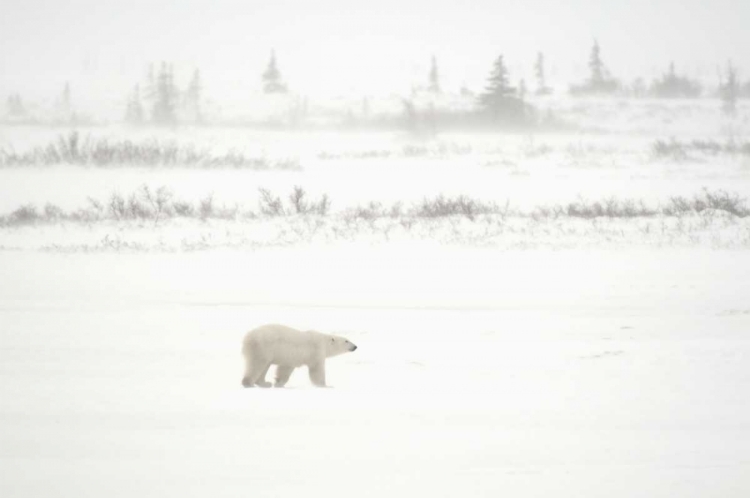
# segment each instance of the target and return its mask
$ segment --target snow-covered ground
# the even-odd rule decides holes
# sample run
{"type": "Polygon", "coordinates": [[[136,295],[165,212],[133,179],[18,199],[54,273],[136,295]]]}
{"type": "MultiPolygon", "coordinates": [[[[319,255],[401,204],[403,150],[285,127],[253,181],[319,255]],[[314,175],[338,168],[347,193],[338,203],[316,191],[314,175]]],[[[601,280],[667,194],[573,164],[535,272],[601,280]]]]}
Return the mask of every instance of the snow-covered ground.
{"type": "MultiPolygon", "coordinates": [[[[655,154],[655,140],[747,143],[747,107],[731,122],[716,114],[716,102],[673,103],[590,100],[556,103],[564,118],[574,117],[606,132],[523,135],[441,135],[427,139],[382,133],[347,134],[206,129],[167,131],[98,128],[80,132],[116,140],[174,140],[221,153],[230,150],[268,160],[269,169],[58,166],[0,168],[0,497],[328,496],[685,497],[750,497],[750,220],[743,198],[750,197],[748,154],[692,150],[672,156],[655,154]],[[247,329],[270,322],[345,335],[359,346],[356,352],[329,360],[327,378],[333,389],[314,389],[301,368],[285,389],[242,389],[240,343],[247,329]],[[194,207],[211,195],[217,210],[236,208],[239,214],[225,217],[178,216],[121,218],[105,210],[114,193],[127,199],[145,185],[155,192],[162,186],[194,207]],[[260,188],[286,199],[296,185],[313,201],[326,193],[332,203],[327,214],[271,216],[260,214],[260,188]],[[547,214],[539,208],[611,198],[656,209],[650,215],[587,217],[547,214]],[[508,211],[433,217],[414,215],[410,207],[441,195],[509,206],[508,211]],[[724,191],[744,215],[717,208],[671,213],[657,209],[676,195],[686,198],[724,191]],[[399,214],[370,217],[351,210],[378,201],[384,213],[400,204],[399,214]],[[74,215],[97,204],[104,206],[100,216],[74,215]],[[275,169],[274,161],[293,161],[299,168],[275,169]],[[61,222],[45,212],[70,214],[61,222]]],[[[51,143],[69,130],[0,127],[0,148],[22,151],[51,143]]]]}
{"type": "Polygon", "coordinates": [[[588,496],[741,497],[750,492],[750,336],[750,254],[744,251],[688,250],[603,251],[504,251],[427,246],[421,247],[367,246],[246,251],[208,251],[179,254],[69,254],[7,251],[0,254],[0,459],[2,496],[374,496],[588,496]],[[240,339],[245,330],[268,321],[342,333],[359,345],[357,352],[328,361],[329,390],[311,388],[304,371],[297,371],[285,390],[241,389],[240,339]]]}

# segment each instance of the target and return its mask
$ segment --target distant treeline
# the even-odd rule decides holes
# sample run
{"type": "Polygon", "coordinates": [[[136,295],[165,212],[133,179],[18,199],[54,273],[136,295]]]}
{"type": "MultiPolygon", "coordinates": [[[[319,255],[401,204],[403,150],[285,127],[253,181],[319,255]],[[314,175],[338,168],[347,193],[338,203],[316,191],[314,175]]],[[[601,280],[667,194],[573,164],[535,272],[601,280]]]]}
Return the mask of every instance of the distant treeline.
{"type": "MultiPolygon", "coordinates": [[[[615,77],[604,63],[598,41],[594,41],[588,57],[589,77],[564,89],[556,89],[547,83],[544,53],[539,51],[533,64],[534,84],[529,86],[523,78],[513,82],[502,55],[498,56],[491,67],[485,88],[478,92],[462,86],[458,93],[446,92],[441,81],[441,71],[436,57],[432,57],[424,85],[415,86],[409,95],[402,97],[400,109],[395,111],[372,113],[367,97],[363,99],[361,112],[355,117],[350,108],[342,111],[334,118],[344,127],[399,127],[411,129],[428,130],[432,127],[523,127],[554,124],[550,117],[539,113],[528,101],[532,94],[536,100],[555,93],[568,93],[574,96],[615,96],[623,98],[646,98],[675,99],[708,96],[721,99],[721,108],[728,116],[736,113],[738,98],[750,98],[750,81],[741,83],[735,66],[729,61],[719,73],[717,86],[706,92],[700,82],[678,72],[673,62],[662,75],[648,84],[641,77],[627,84],[615,77]],[[445,105],[448,100],[461,105],[445,105]]],[[[134,85],[124,101],[123,121],[134,126],[150,125],[171,126],[182,124],[219,124],[219,120],[205,111],[206,97],[200,70],[195,68],[185,87],[181,88],[176,84],[173,63],[163,62],[157,66],[152,63],[147,66],[145,81],[134,85]]],[[[254,123],[287,128],[319,122],[307,99],[293,94],[284,80],[275,54],[272,50],[268,63],[260,75],[263,92],[273,104],[274,116],[258,116],[254,123]]],[[[26,123],[74,124],[92,121],[74,110],[70,84],[66,82],[56,100],[53,112],[45,120],[28,109],[20,93],[16,92],[6,97],[5,122],[26,123]]]]}

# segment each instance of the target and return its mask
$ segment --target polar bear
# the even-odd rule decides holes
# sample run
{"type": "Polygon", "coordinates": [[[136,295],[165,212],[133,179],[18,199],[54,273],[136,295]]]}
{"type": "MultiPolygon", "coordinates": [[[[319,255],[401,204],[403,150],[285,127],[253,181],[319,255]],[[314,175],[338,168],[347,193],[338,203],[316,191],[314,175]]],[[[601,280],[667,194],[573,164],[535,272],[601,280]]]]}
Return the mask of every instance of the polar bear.
{"type": "Polygon", "coordinates": [[[271,383],[264,380],[271,364],[277,365],[274,387],[283,387],[290,377],[294,369],[303,365],[308,367],[310,380],[316,387],[326,387],[325,374],[325,362],[326,358],[357,350],[357,346],[343,337],[312,331],[300,331],[283,325],[267,324],[252,330],[246,334],[243,340],[242,352],[245,362],[245,373],[241,384],[247,388],[255,386],[270,387],[271,383]]]}

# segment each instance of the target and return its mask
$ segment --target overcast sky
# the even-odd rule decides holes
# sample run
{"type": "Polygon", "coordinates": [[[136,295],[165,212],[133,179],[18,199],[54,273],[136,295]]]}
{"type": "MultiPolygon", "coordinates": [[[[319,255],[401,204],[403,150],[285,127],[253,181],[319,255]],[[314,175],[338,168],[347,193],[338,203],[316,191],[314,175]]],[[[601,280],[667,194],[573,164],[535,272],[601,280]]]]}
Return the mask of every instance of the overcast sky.
{"type": "Polygon", "coordinates": [[[126,90],[144,76],[146,61],[174,61],[179,79],[187,80],[193,67],[201,67],[208,91],[223,92],[259,91],[259,78],[272,47],[276,49],[281,70],[293,90],[314,94],[327,87],[335,92],[373,93],[405,90],[425,80],[431,54],[436,54],[447,89],[480,86],[495,56],[502,53],[510,66],[512,79],[531,78],[535,52],[544,51],[551,79],[562,84],[585,75],[587,56],[594,37],[600,41],[604,61],[614,75],[629,81],[636,76],[653,77],[673,59],[679,69],[713,84],[717,66],[732,58],[745,79],[750,68],[750,32],[745,24],[750,17],[750,0],[467,0],[318,0],[312,1],[258,0],[66,0],[1,0],[0,5],[0,92],[20,91],[33,98],[57,92],[66,79],[76,86],[126,90]]]}

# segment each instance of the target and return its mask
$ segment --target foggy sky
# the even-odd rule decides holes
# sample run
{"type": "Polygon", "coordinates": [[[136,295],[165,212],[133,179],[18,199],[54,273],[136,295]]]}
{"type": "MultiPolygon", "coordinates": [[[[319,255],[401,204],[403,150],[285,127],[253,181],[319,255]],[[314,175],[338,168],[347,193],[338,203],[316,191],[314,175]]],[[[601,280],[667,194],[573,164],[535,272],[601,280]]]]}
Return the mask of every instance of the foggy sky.
{"type": "Polygon", "coordinates": [[[17,90],[32,98],[51,95],[68,79],[77,88],[91,88],[91,92],[124,91],[143,78],[146,61],[174,60],[180,79],[186,79],[194,67],[201,67],[210,93],[231,93],[259,90],[261,73],[272,48],[276,49],[281,69],[293,92],[331,92],[380,93],[404,91],[414,84],[424,84],[431,54],[438,57],[444,86],[451,90],[463,85],[480,87],[496,54],[504,53],[513,77],[531,80],[534,55],[541,50],[547,57],[549,80],[562,86],[586,76],[586,60],[593,39],[601,43],[603,59],[615,77],[628,81],[637,76],[654,77],[673,60],[680,71],[715,84],[717,66],[732,58],[744,80],[748,76],[750,36],[742,21],[750,18],[750,2],[739,0],[566,0],[475,0],[468,3],[454,0],[330,0],[304,1],[174,0],[72,0],[64,3],[51,0],[3,0],[0,6],[0,97],[17,90]]]}

